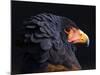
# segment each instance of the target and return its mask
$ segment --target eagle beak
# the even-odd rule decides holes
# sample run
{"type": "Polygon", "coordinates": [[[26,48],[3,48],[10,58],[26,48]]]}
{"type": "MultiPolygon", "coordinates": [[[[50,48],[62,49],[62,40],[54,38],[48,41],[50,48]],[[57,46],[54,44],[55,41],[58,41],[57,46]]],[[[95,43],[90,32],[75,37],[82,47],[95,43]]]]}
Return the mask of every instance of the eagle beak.
{"type": "Polygon", "coordinates": [[[80,43],[86,44],[87,48],[89,46],[89,42],[90,42],[88,35],[81,30],[79,30],[80,34],[81,34],[80,37],[80,43]]]}

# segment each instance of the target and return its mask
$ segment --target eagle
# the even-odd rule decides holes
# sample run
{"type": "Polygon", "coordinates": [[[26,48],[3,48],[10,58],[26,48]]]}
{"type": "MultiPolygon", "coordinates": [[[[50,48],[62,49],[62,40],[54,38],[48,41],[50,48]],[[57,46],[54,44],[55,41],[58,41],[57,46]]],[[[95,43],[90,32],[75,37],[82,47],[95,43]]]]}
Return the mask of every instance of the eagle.
{"type": "MultiPolygon", "coordinates": [[[[78,60],[75,55],[75,50],[77,49],[75,44],[86,44],[88,47],[89,43],[89,39],[88,35],[81,30],[72,20],[68,18],[63,16],[59,16],[51,13],[41,13],[34,16],[29,17],[28,19],[24,21],[24,25],[25,29],[24,36],[23,40],[27,47],[27,51],[26,49],[27,54],[25,54],[25,61],[28,68],[32,68],[28,70],[34,72],[49,72],[66,71],[77,70],[81,70],[82,68],[78,61],[78,60]],[[30,50],[30,46],[32,47],[30,50]]],[[[23,71],[25,69],[24,67],[23,71]]]]}

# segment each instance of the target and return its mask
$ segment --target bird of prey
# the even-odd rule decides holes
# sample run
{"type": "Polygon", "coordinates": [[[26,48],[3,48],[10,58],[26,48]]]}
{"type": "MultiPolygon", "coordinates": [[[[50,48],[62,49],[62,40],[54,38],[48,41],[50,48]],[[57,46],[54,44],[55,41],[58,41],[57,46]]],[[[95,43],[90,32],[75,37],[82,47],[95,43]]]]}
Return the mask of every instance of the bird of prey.
{"type": "Polygon", "coordinates": [[[32,49],[27,49],[28,54],[27,54],[24,56],[28,59],[24,61],[27,62],[31,60],[32,61],[26,64],[31,64],[30,66],[33,72],[46,72],[63,71],[76,70],[80,70],[81,68],[81,67],[76,57],[74,51],[78,48],[76,48],[75,44],[79,43],[80,44],[85,44],[89,45],[89,37],[70,19],[66,17],[62,16],[55,15],[50,13],[41,13],[34,16],[31,16],[29,19],[24,22],[25,31],[24,36],[24,40],[23,38],[25,44],[33,46],[32,49]]]}

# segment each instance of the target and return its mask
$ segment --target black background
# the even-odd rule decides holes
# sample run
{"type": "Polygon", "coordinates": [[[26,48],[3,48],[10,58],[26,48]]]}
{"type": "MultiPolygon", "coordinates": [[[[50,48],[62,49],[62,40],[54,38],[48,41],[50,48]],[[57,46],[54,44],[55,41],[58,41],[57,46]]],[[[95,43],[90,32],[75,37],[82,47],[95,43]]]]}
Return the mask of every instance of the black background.
{"type": "Polygon", "coordinates": [[[15,68],[19,68],[18,65],[19,63],[20,65],[21,59],[17,57],[19,56],[18,52],[18,48],[17,50],[15,44],[15,39],[19,37],[18,36],[17,34],[22,32],[19,32],[19,31],[23,24],[24,20],[30,17],[31,16],[33,16],[40,13],[51,13],[56,15],[63,16],[67,17],[74,21],[78,26],[81,29],[88,35],[90,39],[90,43],[89,47],[81,46],[83,47],[78,46],[78,50],[76,51],[76,55],[83,69],[93,69],[97,68],[95,66],[96,62],[95,64],[95,56],[96,58],[95,53],[96,51],[95,46],[96,46],[95,39],[96,41],[95,34],[95,29],[96,25],[95,20],[96,19],[95,12],[96,8],[95,6],[81,5],[77,5],[63,4],[59,4],[45,3],[29,2],[24,2],[12,1],[12,60],[13,58],[12,63],[13,68],[15,65],[15,68]]]}

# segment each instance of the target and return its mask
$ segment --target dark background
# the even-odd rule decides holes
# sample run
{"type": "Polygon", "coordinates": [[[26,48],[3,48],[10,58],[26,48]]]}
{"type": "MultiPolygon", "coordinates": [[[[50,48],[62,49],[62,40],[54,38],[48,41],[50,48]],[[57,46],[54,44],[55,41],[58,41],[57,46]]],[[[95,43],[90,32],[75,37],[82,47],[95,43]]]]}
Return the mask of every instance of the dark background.
{"type": "Polygon", "coordinates": [[[80,64],[81,64],[82,68],[85,69],[94,69],[96,68],[96,64],[95,57],[96,59],[95,53],[96,53],[95,49],[96,45],[95,40],[96,40],[95,35],[95,29],[96,25],[95,20],[96,19],[95,12],[96,8],[95,6],[81,5],[76,5],[64,4],[60,4],[44,3],[30,2],[12,1],[12,15],[11,13],[12,17],[12,61],[11,65],[12,63],[12,70],[16,72],[19,68],[20,70],[21,60],[22,60],[20,56],[21,54],[21,50],[15,45],[16,41],[15,40],[19,38],[17,34],[22,32],[20,30],[22,27],[23,29],[23,24],[24,20],[30,17],[31,16],[33,16],[40,13],[51,13],[56,15],[63,16],[67,17],[74,21],[78,26],[81,29],[88,35],[90,39],[90,43],[89,47],[83,46],[82,47],[78,46],[78,50],[75,52],[80,64]]]}

